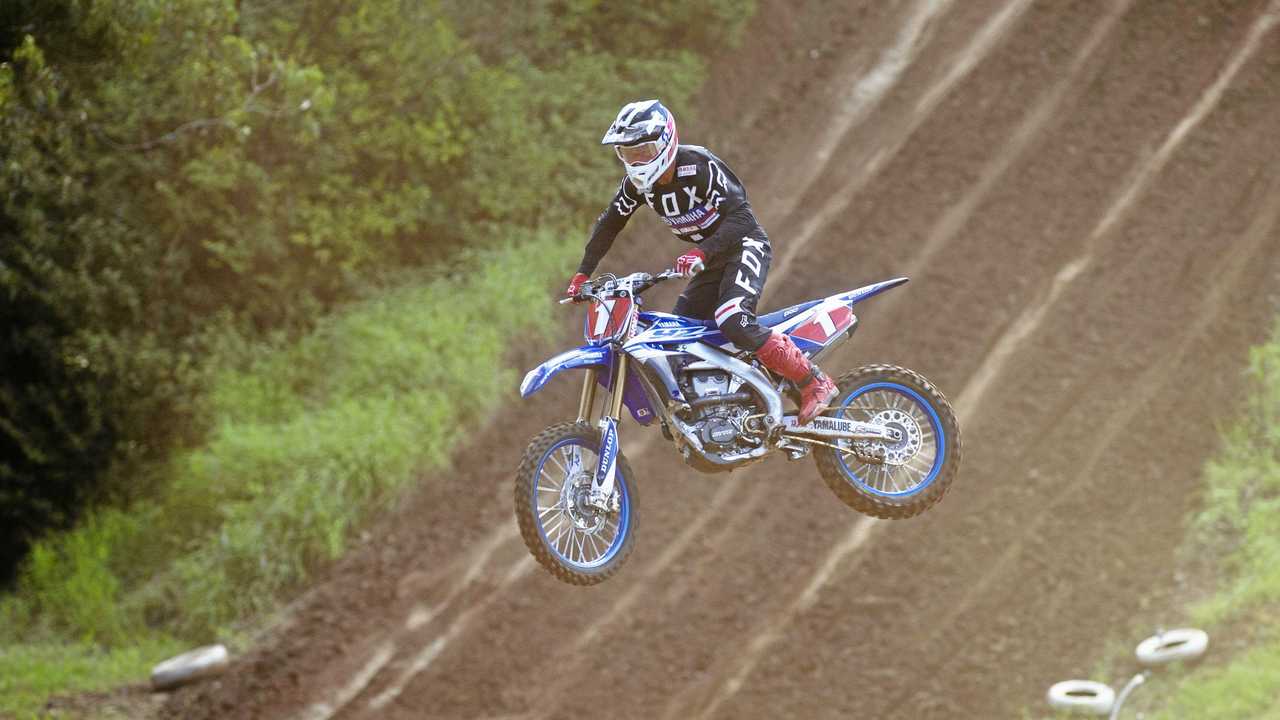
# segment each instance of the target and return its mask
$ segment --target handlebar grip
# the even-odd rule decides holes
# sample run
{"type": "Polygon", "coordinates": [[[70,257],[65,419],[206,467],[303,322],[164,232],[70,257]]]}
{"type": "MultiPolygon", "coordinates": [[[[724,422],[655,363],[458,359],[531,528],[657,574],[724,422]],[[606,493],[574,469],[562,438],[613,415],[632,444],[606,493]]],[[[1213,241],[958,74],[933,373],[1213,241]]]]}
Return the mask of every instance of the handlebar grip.
{"type": "Polygon", "coordinates": [[[560,305],[576,302],[577,298],[571,297],[567,297],[560,300],[559,303],[560,305]]]}

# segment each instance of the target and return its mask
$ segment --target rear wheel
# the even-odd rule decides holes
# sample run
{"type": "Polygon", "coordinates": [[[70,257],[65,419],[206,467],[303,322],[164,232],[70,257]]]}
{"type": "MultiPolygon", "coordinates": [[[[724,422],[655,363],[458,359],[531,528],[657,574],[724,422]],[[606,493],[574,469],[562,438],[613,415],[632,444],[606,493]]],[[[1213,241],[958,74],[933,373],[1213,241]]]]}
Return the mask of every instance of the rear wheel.
{"type": "Polygon", "coordinates": [[[633,547],[637,519],[634,476],[624,456],[619,451],[615,479],[618,503],[615,511],[600,511],[586,502],[599,456],[600,432],[586,423],[563,423],[548,428],[534,438],[525,450],[518,471],[514,491],[515,511],[524,541],[535,559],[560,580],[576,585],[592,585],[607,579],[625,562],[633,547]]]}
{"type": "Polygon", "coordinates": [[[847,373],[838,380],[839,393],[825,415],[882,425],[899,430],[902,439],[894,443],[871,441],[859,444],[846,440],[835,441],[836,447],[818,446],[813,453],[820,473],[832,491],[846,504],[864,514],[885,519],[902,519],[919,515],[942,499],[957,475],[962,447],[957,421],[948,400],[924,377],[908,369],[887,365],[871,365],[847,373]]]}

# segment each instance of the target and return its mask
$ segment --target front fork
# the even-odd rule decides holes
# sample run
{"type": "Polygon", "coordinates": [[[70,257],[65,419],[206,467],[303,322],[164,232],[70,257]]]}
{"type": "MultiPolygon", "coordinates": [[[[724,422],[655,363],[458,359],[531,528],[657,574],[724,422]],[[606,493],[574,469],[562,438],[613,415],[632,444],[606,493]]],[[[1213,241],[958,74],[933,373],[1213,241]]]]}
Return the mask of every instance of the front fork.
{"type": "MultiPolygon", "coordinates": [[[[601,432],[601,443],[599,451],[599,459],[587,503],[599,510],[607,512],[617,511],[619,503],[615,492],[617,459],[619,448],[617,428],[621,414],[629,356],[618,351],[607,412],[601,418],[597,424],[601,432]]],[[[580,401],[578,422],[590,422],[594,401],[598,368],[587,369],[580,401]]]]}

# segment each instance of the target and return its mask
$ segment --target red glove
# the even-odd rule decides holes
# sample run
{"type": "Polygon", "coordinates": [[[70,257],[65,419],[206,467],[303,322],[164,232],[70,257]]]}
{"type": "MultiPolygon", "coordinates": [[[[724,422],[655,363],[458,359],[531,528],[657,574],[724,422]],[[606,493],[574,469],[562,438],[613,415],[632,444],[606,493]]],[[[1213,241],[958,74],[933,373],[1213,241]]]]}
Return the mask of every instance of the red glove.
{"type": "Polygon", "coordinates": [[[590,279],[587,275],[582,273],[578,273],[573,276],[565,294],[569,297],[576,297],[579,293],[582,286],[590,279]]]}
{"type": "Polygon", "coordinates": [[[706,256],[703,250],[698,249],[694,249],[680,256],[676,259],[675,270],[684,277],[691,277],[702,271],[705,267],[705,262],[706,256]]]}

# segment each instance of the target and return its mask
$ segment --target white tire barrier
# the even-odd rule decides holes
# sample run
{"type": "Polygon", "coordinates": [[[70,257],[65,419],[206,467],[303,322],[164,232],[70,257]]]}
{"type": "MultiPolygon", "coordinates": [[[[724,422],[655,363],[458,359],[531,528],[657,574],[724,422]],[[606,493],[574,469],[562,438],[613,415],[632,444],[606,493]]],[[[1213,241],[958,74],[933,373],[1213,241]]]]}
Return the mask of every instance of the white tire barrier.
{"type": "Polygon", "coordinates": [[[1197,658],[1204,654],[1208,645],[1208,635],[1202,630],[1187,628],[1166,631],[1146,639],[1137,646],[1135,653],[1138,661],[1148,667],[1161,665],[1180,660],[1189,660],[1197,658]]]}
{"type": "Polygon", "coordinates": [[[172,689],[181,685],[220,674],[229,665],[229,657],[226,647],[220,644],[201,647],[169,659],[155,666],[151,674],[152,689],[158,691],[172,689]]]}
{"type": "Polygon", "coordinates": [[[1055,684],[1049,689],[1047,698],[1050,705],[1054,708],[1097,715],[1106,715],[1110,713],[1115,701],[1115,691],[1107,685],[1099,682],[1083,680],[1067,680],[1055,684]]]}

